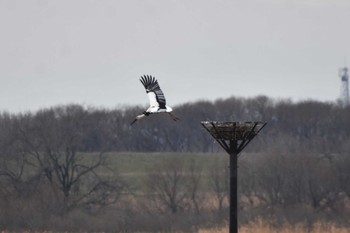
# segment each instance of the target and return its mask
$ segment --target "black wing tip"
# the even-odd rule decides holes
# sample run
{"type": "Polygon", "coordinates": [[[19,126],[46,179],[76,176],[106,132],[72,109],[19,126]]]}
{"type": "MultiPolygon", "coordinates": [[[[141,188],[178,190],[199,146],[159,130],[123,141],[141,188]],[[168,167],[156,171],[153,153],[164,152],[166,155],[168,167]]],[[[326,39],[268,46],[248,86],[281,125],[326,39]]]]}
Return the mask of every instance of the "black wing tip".
{"type": "Polygon", "coordinates": [[[158,82],[154,76],[150,75],[145,75],[141,76],[140,80],[142,84],[143,84],[146,89],[150,86],[157,85],[158,83],[158,82]]]}
{"type": "Polygon", "coordinates": [[[152,82],[156,81],[155,77],[151,75],[142,75],[140,79],[141,80],[145,82],[149,82],[152,81],[152,82]]]}

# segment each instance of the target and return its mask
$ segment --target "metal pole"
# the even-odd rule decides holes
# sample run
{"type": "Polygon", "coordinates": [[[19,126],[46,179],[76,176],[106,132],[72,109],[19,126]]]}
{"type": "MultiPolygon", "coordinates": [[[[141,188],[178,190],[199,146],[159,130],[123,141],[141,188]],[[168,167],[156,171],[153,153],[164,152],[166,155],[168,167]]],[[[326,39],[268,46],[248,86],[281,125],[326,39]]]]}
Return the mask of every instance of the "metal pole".
{"type": "Polygon", "coordinates": [[[238,179],[238,153],[236,152],[237,142],[238,141],[230,141],[230,147],[231,151],[230,156],[230,206],[229,227],[229,233],[238,233],[238,199],[237,195],[238,179]]]}
{"type": "Polygon", "coordinates": [[[229,217],[229,233],[238,233],[238,166],[238,155],[249,143],[261,130],[266,124],[266,122],[247,122],[243,123],[235,122],[230,122],[202,121],[201,123],[203,126],[216,140],[225,150],[229,154],[230,158],[230,191],[229,202],[230,206],[229,217]],[[229,144],[226,142],[229,141],[229,144]]]}

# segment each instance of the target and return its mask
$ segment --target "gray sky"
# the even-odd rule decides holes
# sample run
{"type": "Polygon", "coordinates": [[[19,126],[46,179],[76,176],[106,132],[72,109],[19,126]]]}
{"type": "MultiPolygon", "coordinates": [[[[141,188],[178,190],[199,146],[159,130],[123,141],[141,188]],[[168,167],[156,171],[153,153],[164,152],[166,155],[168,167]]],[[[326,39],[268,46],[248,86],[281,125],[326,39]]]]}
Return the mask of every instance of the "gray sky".
{"type": "Polygon", "coordinates": [[[310,99],[334,102],[339,95],[340,87],[338,68],[350,63],[350,1],[344,0],[135,0],[0,0],[0,110],[14,112],[35,110],[60,104],[76,103],[91,106],[110,108],[132,104],[145,105],[149,102],[139,78],[143,73],[156,76],[170,106],[198,100],[213,100],[232,96],[251,97],[261,94],[276,98],[290,98],[296,101],[310,99]]]}

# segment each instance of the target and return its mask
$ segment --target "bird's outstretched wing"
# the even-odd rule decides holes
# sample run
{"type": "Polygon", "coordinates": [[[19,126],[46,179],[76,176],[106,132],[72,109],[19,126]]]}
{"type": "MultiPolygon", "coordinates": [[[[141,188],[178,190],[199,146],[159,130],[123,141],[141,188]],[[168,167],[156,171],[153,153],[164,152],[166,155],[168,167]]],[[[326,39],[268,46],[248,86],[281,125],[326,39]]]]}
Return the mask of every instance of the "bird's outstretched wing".
{"type": "Polygon", "coordinates": [[[143,85],[145,88],[149,98],[151,107],[152,106],[158,106],[165,109],[166,102],[165,97],[159,85],[157,80],[153,77],[149,75],[143,75],[145,76],[141,76],[140,80],[143,85]]]}

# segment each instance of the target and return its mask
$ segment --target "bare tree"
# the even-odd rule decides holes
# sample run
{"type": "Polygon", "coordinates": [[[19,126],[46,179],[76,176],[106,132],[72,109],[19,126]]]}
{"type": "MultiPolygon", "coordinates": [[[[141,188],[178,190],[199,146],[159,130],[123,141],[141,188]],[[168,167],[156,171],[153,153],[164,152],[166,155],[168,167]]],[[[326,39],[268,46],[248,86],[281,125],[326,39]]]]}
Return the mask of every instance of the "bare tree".
{"type": "MultiPolygon", "coordinates": [[[[22,143],[23,153],[28,157],[27,162],[31,166],[48,181],[56,192],[56,198],[61,201],[62,205],[61,213],[65,213],[79,206],[90,205],[101,206],[114,201],[118,198],[123,187],[122,183],[118,177],[112,180],[106,176],[101,176],[97,170],[106,165],[106,158],[103,150],[93,156],[88,157],[80,152],[88,130],[91,122],[88,114],[82,107],[74,106],[62,107],[40,111],[34,116],[28,115],[22,116],[18,122],[17,127],[19,141],[22,143]]],[[[98,125],[97,121],[94,125],[98,125]]]]}
{"type": "Polygon", "coordinates": [[[342,191],[341,186],[341,179],[337,176],[339,170],[337,168],[336,163],[323,156],[309,156],[309,158],[303,159],[308,161],[307,172],[305,179],[308,186],[306,190],[309,197],[307,201],[311,204],[314,209],[318,211],[328,208],[333,209],[337,208],[337,202],[341,200],[340,195],[342,191]]]}
{"type": "Polygon", "coordinates": [[[184,162],[180,159],[175,158],[159,163],[157,163],[153,170],[149,172],[147,180],[147,185],[153,205],[160,211],[163,212],[169,211],[174,214],[180,211],[185,209],[187,206],[186,199],[188,199],[188,194],[186,191],[186,179],[184,169],[184,162]]]}
{"type": "Polygon", "coordinates": [[[334,159],[334,168],[335,168],[334,172],[336,176],[340,186],[342,192],[344,192],[350,199],[350,182],[349,184],[350,176],[350,157],[348,153],[340,154],[334,159]]]}
{"type": "Polygon", "coordinates": [[[225,201],[229,200],[228,199],[229,189],[229,173],[228,160],[224,159],[222,159],[218,156],[216,156],[212,159],[214,160],[209,172],[209,184],[214,194],[215,199],[217,200],[219,213],[221,213],[222,210],[224,206],[225,201]]]}
{"type": "Polygon", "coordinates": [[[285,167],[287,163],[286,159],[286,155],[276,154],[278,155],[270,155],[264,156],[264,159],[259,160],[259,165],[257,168],[259,191],[263,194],[259,196],[264,198],[264,202],[272,206],[276,205],[283,204],[284,200],[282,193],[283,194],[286,182],[288,177],[286,175],[285,171],[285,167]]]}
{"type": "Polygon", "coordinates": [[[201,206],[200,203],[202,199],[203,201],[203,195],[201,195],[200,191],[201,185],[200,187],[202,176],[202,168],[198,163],[197,164],[195,159],[191,159],[189,162],[188,175],[187,189],[188,191],[190,200],[193,206],[194,210],[197,215],[198,213],[199,215],[201,206]]]}

